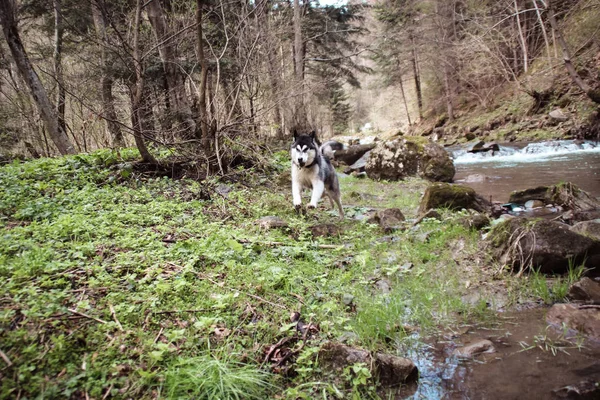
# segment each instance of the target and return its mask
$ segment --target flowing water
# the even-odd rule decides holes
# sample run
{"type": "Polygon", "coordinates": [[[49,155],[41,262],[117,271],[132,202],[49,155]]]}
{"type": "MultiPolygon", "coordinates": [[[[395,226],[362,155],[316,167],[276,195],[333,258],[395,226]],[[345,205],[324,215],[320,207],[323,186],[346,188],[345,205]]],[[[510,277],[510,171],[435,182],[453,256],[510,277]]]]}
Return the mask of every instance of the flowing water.
{"type": "Polygon", "coordinates": [[[512,144],[502,144],[499,151],[494,154],[490,152],[482,153],[470,153],[464,148],[452,148],[448,149],[454,159],[456,170],[454,181],[472,187],[478,193],[486,198],[501,202],[507,202],[511,191],[557,184],[561,182],[572,182],[595,197],[600,197],[600,144],[589,141],[570,141],[557,141],[516,145],[512,144]]]}
{"type": "MultiPolygon", "coordinates": [[[[420,373],[419,383],[386,398],[405,399],[497,399],[501,400],[516,399],[599,398],[600,390],[583,396],[567,397],[562,392],[566,386],[600,381],[600,343],[587,341],[576,337],[567,339],[561,330],[547,325],[545,321],[546,307],[527,310],[500,313],[496,325],[487,328],[466,326],[458,332],[450,332],[407,355],[418,366],[420,373]],[[477,356],[473,359],[461,359],[454,355],[454,349],[483,339],[492,340],[496,352],[477,356]]],[[[512,191],[556,184],[560,182],[571,182],[600,199],[600,144],[590,142],[555,141],[518,145],[510,144],[502,145],[496,153],[469,153],[463,148],[449,148],[456,167],[455,182],[473,187],[479,194],[496,201],[507,202],[512,191]]]]}

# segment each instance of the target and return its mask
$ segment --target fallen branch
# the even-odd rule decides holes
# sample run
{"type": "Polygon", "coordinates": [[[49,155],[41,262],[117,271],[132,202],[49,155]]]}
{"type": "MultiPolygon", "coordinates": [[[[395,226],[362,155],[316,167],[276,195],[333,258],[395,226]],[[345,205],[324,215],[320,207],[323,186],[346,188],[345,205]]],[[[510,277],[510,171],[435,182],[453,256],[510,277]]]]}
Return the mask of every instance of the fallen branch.
{"type": "MultiPolygon", "coordinates": [[[[288,246],[291,244],[289,243],[280,242],[272,241],[253,241],[246,239],[239,239],[238,242],[242,244],[255,244],[269,246],[288,246]]],[[[313,246],[324,249],[336,249],[345,245],[334,245],[322,244],[318,244],[313,246]]]]}
{"type": "Polygon", "coordinates": [[[72,309],[66,309],[70,312],[74,314],[79,315],[86,318],[91,319],[100,323],[104,324],[108,323],[107,322],[103,320],[77,311],[72,309]]]}
{"type": "Polygon", "coordinates": [[[7,355],[1,350],[0,351],[0,356],[4,361],[7,365],[9,367],[11,367],[13,364],[7,355]]]}
{"type": "Polygon", "coordinates": [[[116,313],[112,305],[110,304],[109,303],[109,308],[113,317],[114,321],[116,322],[118,326],[120,331],[124,331],[124,330],[121,324],[116,315],[116,313]]]}

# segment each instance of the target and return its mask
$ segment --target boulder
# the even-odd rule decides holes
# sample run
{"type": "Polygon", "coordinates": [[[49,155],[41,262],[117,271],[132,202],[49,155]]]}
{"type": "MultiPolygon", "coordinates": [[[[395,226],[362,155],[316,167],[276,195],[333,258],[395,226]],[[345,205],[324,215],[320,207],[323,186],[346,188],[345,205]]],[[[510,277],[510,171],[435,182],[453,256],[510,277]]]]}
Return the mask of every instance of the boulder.
{"type": "Polygon", "coordinates": [[[489,225],[490,225],[491,221],[489,217],[485,214],[481,213],[474,213],[460,219],[460,223],[467,228],[470,229],[480,230],[489,225]]]}
{"type": "Polygon", "coordinates": [[[415,138],[410,139],[400,138],[379,143],[371,152],[365,167],[368,176],[373,179],[401,180],[409,176],[417,175],[425,179],[436,181],[451,181],[455,173],[454,164],[448,153],[440,146],[434,143],[417,143],[415,138]]]}
{"type": "Polygon", "coordinates": [[[351,165],[355,163],[362,158],[365,154],[371,150],[376,147],[376,143],[366,144],[352,145],[345,149],[335,151],[334,156],[334,160],[343,163],[347,165],[351,165]]]}
{"type": "Polygon", "coordinates": [[[593,268],[600,257],[600,243],[570,230],[568,225],[553,221],[531,219],[519,217],[506,220],[496,225],[489,234],[487,239],[491,246],[493,256],[503,264],[508,265],[520,270],[531,267],[544,273],[562,273],[567,272],[570,265],[579,265],[585,262],[586,266],[593,268]]]}
{"type": "Polygon", "coordinates": [[[336,373],[341,373],[343,369],[356,363],[364,363],[379,380],[380,383],[385,386],[398,386],[404,383],[415,382],[418,378],[418,369],[410,359],[392,355],[379,353],[373,354],[363,349],[351,347],[339,343],[331,342],[327,342],[321,348],[319,352],[319,359],[321,366],[336,373]]]}
{"type": "Polygon", "coordinates": [[[580,333],[594,340],[600,340],[600,308],[582,305],[566,304],[555,304],[550,309],[546,317],[547,322],[561,330],[565,327],[572,331],[580,333]]]}
{"type": "Polygon", "coordinates": [[[393,231],[398,228],[401,224],[406,219],[400,209],[396,208],[386,209],[375,212],[372,216],[368,218],[367,222],[370,223],[378,224],[387,232],[393,231]]]}
{"type": "Polygon", "coordinates": [[[594,219],[596,220],[585,221],[579,222],[571,227],[571,232],[572,231],[590,238],[596,240],[600,241],[600,219],[594,219]]]}
{"type": "Polygon", "coordinates": [[[552,391],[555,399],[576,400],[596,400],[600,398],[600,387],[596,379],[587,379],[573,384],[556,389],[552,391]]]}
{"type": "Polygon", "coordinates": [[[467,186],[445,183],[434,183],[427,188],[421,201],[419,210],[419,214],[423,214],[430,209],[442,208],[446,208],[454,210],[467,209],[471,209],[480,212],[487,212],[490,208],[489,202],[482,197],[476,194],[475,190],[467,186]]]}
{"type": "Polygon", "coordinates": [[[490,151],[494,152],[499,151],[499,146],[496,142],[492,142],[486,143],[482,141],[477,141],[469,146],[467,150],[467,152],[473,153],[486,152],[490,151]]]}
{"type": "Polygon", "coordinates": [[[559,108],[557,108],[549,113],[548,116],[552,119],[561,122],[567,121],[570,118],[559,108]]]}
{"type": "Polygon", "coordinates": [[[535,188],[528,189],[520,191],[513,191],[510,196],[509,203],[524,204],[531,200],[538,200],[546,204],[551,204],[558,205],[570,210],[579,211],[596,210],[600,209],[600,202],[588,193],[580,189],[575,185],[567,182],[551,186],[542,186],[535,188]]]}
{"type": "Polygon", "coordinates": [[[570,299],[575,300],[590,302],[597,304],[600,304],[600,283],[593,280],[587,277],[585,277],[580,280],[572,285],[569,290],[568,295],[570,299]]]}

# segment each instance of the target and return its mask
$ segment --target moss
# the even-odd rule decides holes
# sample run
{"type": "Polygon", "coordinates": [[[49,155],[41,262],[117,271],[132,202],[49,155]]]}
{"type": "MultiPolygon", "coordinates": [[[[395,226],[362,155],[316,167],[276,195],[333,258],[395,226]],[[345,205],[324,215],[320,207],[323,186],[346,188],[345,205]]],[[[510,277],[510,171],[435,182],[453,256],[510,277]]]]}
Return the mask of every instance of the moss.
{"type": "Polygon", "coordinates": [[[435,183],[428,188],[425,193],[420,208],[420,213],[423,213],[432,208],[446,208],[454,210],[467,209],[474,209],[478,211],[482,211],[482,206],[474,189],[460,185],[454,185],[446,183],[435,183]]]}

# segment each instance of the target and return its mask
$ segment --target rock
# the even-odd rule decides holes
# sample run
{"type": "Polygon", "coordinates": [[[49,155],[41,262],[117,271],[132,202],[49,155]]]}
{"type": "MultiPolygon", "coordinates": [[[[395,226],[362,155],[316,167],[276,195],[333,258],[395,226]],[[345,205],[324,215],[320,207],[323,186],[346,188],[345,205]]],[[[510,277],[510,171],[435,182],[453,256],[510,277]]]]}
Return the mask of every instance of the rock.
{"type": "Polygon", "coordinates": [[[466,346],[456,349],[453,354],[457,356],[467,358],[471,358],[477,355],[484,353],[492,353],[496,351],[495,348],[490,340],[481,340],[466,346]]]}
{"type": "Polygon", "coordinates": [[[219,184],[215,189],[215,191],[225,197],[232,191],[232,188],[230,186],[223,184],[219,184]]]}
{"type": "Polygon", "coordinates": [[[347,306],[351,306],[352,305],[354,300],[354,296],[351,294],[346,293],[346,294],[343,295],[342,300],[343,304],[347,306]]]}
{"type": "Polygon", "coordinates": [[[421,223],[424,219],[429,218],[438,219],[436,220],[441,220],[441,214],[437,211],[434,209],[429,209],[429,210],[419,216],[415,222],[413,223],[413,227],[421,223]]]}
{"type": "Polygon", "coordinates": [[[391,286],[390,282],[386,279],[380,279],[376,281],[374,285],[379,292],[383,294],[389,294],[391,291],[391,286]]]}
{"type": "Polygon", "coordinates": [[[590,302],[600,304],[600,283],[593,280],[587,277],[584,277],[577,282],[572,285],[569,290],[568,295],[570,299],[575,300],[590,302]]]}
{"type": "Polygon", "coordinates": [[[395,386],[404,383],[415,382],[418,378],[418,372],[417,368],[411,360],[406,358],[381,353],[373,354],[365,350],[344,345],[339,343],[331,342],[327,342],[321,348],[319,352],[319,359],[321,366],[334,372],[339,374],[347,367],[357,363],[364,363],[379,380],[380,384],[387,386],[395,386]]]}
{"type": "Polygon", "coordinates": [[[559,108],[557,108],[549,113],[548,115],[550,118],[560,122],[562,122],[566,121],[570,118],[559,108]]]}
{"type": "Polygon", "coordinates": [[[525,190],[512,192],[509,199],[509,203],[524,204],[530,200],[537,200],[541,201],[545,204],[554,204],[575,211],[600,210],[600,202],[588,193],[580,189],[575,185],[568,182],[552,186],[542,186],[525,190]]]}
{"type": "Polygon", "coordinates": [[[480,174],[471,174],[473,175],[469,175],[462,180],[463,181],[467,183],[479,183],[487,181],[489,179],[487,176],[480,174]]]}
{"type": "Polygon", "coordinates": [[[467,151],[468,152],[472,153],[476,153],[481,151],[485,143],[484,141],[477,141],[468,146],[467,151]]]}
{"type": "Polygon", "coordinates": [[[556,399],[575,400],[595,400],[600,399],[600,386],[595,378],[588,380],[584,380],[575,384],[566,386],[552,391],[553,394],[556,399]]]}
{"type": "MultiPolygon", "coordinates": [[[[365,154],[371,150],[376,147],[376,143],[369,143],[371,144],[355,145],[349,146],[348,148],[336,151],[334,155],[334,159],[347,165],[352,165],[362,158],[365,154]]],[[[365,161],[366,164],[366,158],[365,161]]]]}
{"type": "Polygon", "coordinates": [[[451,181],[455,173],[454,164],[448,153],[440,145],[433,143],[422,144],[415,142],[416,138],[409,140],[405,138],[400,138],[394,140],[381,142],[371,152],[369,159],[365,165],[365,169],[369,177],[373,179],[401,180],[409,176],[417,175],[425,179],[436,181],[451,181]]]}
{"type": "Polygon", "coordinates": [[[341,234],[342,232],[340,228],[333,224],[324,223],[326,224],[320,224],[312,226],[309,228],[311,231],[313,237],[326,237],[337,236],[341,234]]]}
{"type": "Polygon", "coordinates": [[[468,216],[464,217],[460,219],[461,224],[467,228],[471,229],[480,230],[489,225],[491,221],[487,215],[480,213],[475,213],[468,216]]]}
{"type": "Polygon", "coordinates": [[[435,208],[446,208],[454,210],[467,209],[472,209],[479,212],[487,212],[490,208],[489,202],[482,197],[476,194],[475,190],[466,186],[444,183],[434,183],[427,188],[421,201],[419,212],[421,214],[430,209],[435,208]]]}
{"type": "Polygon", "coordinates": [[[600,219],[595,219],[595,220],[579,222],[571,227],[571,231],[572,231],[590,238],[596,240],[600,241],[600,219]]]}
{"type": "Polygon", "coordinates": [[[494,152],[499,151],[499,146],[496,142],[492,142],[486,143],[482,141],[477,141],[469,146],[467,150],[467,152],[473,153],[486,152],[490,151],[494,152]]]}
{"type": "Polygon", "coordinates": [[[545,206],[545,203],[543,201],[537,200],[528,200],[524,205],[526,209],[533,209],[543,207],[545,206]]]}
{"type": "Polygon", "coordinates": [[[486,239],[491,245],[493,257],[504,264],[520,270],[531,266],[543,273],[562,273],[567,272],[570,265],[579,265],[585,262],[586,266],[593,268],[600,259],[600,243],[569,230],[568,225],[553,221],[530,219],[518,217],[497,224],[486,239]]]}
{"type": "Polygon", "coordinates": [[[423,152],[419,166],[419,176],[430,181],[437,182],[452,182],[455,173],[455,169],[453,161],[448,152],[443,149],[443,147],[433,143],[429,143],[424,146],[423,152]]]}
{"type": "Polygon", "coordinates": [[[367,223],[378,224],[383,228],[385,232],[390,232],[400,227],[402,221],[405,221],[405,217],[399,208],[391,208],[389,209],[379,210],[367,219],[367,223]]]}
{"type": "Polygon", "coordinates": [[[257,221],[260,227],[260,228],[269,230],[270,229],[279,228],[283,228],[288,227],[288,223],[284,220],[278,217],[274,216],[266,216],[261,218],[257,221]]]}
{"type": "Polygon", "coordinates": [[[546,319],[548,323],[562,330],[564,326],[573,331],[578,332],[595,340],[600,340],[600,308],[594,307],[579,306],[572,304],[554,304],[548,312],[546,319]]]}

